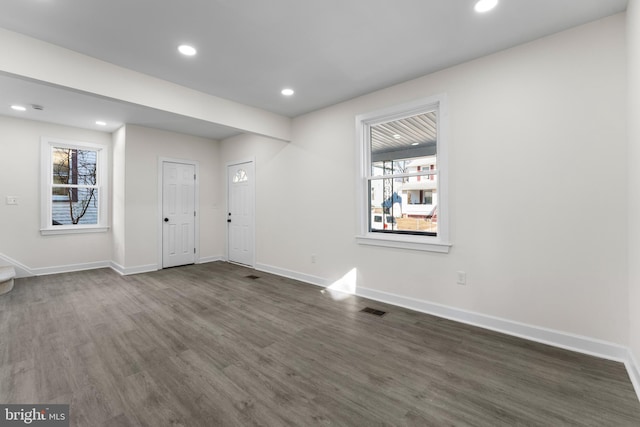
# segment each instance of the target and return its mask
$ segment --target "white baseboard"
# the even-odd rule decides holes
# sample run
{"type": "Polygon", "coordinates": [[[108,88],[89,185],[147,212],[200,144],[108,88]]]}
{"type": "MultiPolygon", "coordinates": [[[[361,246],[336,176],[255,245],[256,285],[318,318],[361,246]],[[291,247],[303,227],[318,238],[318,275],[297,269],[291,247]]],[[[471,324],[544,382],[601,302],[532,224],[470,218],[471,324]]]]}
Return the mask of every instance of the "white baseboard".
{"type": "Polygon", "coordinates": [[[33,268],[29,270],[36,276],[55,274],[96,269],[102,268],[106,268],[110,267],[110,261],[102,261],[98,262],[85,263],[68,265],[37,268],[33,268]]]}
{"type": "Polygon", "coordinates": [[[126,268],[112,261],[111,261],[109,265],[110,268],[122,275],[130,275],[151,272],[159,270],[159,266],[157,264],[141,265],[142,266],[126,267],[126,268]]]}
{"type": "MultiPolygon", "coordinates": [[[[156,264],[152,264],[136,266],[132,267],[124,267],[116,262],[110,261],[110,267],[115,271],[122,275],[129,275],[145,273],[160,270],[162,267],[156,264]]],[[[212,262],[221,261],[225,259],[221,256],[214,256],[210,257],[205,257],[199,258],[196,262],[196,264],[200,264],[212,262]]]]}
{"type": "Polygon", "coordinates": [[[31,268],[5,255],[0,254],[0,264],[5,264],[13,266],[16,271],[16,278],[20,278],[45,275],[87,270],[110,267],[110,261],[103,261],[66,265],[35,268],[31,268]]]}
{"type": "Polygon", "coordinates": [[[222,256],[211,256],[209,257],[203,257],[199,258],[196,262],[196,264],[202,264],[212,262],[220,261],[224,261],[226,259],[222,256]]]}
{"type": "Polygon", "coordinates": [[[16,278],[18,278],[34,276],[35,274],[30,268],[11,258],[5,255],[0,254],[0,265],[13,266],[16,271],[16,278]]]}
{"type": "Polygon", "coordinates": [[[425,313],[479,327],[561,348],[620,362],[626,362],[628,353],[628,349],[624,346],[588,337],[527,324],[444,305],[385,292],[358,287],[356,293],[359,296],[425,313]]]}
{"type": "Polygon", "coordinates": [[[323,287],[329,286],[330,283],[325,279],[315,276],[297,272],[268,265],[264,264],[256,264],[254,269],[261,271],[301,281],[310,284],[323,287]]]}
{"type": "Polygon", "coordinates": [[[625,365],[631,381],[633,385],[639,400],[640,400],[640,363],[639,365],[632,351],[629,348],[627,360],[625,361],[625,365]]]}

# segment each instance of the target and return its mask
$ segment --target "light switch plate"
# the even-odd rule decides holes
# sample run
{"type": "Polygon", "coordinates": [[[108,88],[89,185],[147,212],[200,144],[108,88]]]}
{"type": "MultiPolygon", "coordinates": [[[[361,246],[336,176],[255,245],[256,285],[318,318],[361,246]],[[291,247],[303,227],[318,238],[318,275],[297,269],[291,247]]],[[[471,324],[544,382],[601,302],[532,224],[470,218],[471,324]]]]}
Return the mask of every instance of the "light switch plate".
{"type": "Polygon", "coordinates": [[[15,196],[7,196],[6,199],[6,204],[9,205],[17,205],[18,203],[18,198],[15,196]]]}
{"type": "Polygon", "coordinates": [[[462,271],[458,271],[457,274],[457,284],[462,285],[466,285],[466,279],[467,281],[466,272],[462,271]]]}

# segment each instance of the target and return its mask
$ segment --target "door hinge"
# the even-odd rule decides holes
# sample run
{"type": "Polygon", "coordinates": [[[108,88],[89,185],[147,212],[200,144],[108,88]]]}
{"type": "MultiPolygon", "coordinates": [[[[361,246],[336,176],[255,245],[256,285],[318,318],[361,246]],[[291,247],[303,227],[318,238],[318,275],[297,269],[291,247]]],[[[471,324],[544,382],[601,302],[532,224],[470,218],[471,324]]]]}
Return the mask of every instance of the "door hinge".
{"type": "Polygon", "coordinates": [[[196,180],[196,174],[194,174],[194,180],[196,180]]]}
{"type": "Polygon", "coordinates": [[[194,255],[196,252],[196,248],[194,248],[194,255]]]}
{"type": "Polygon", "coordinates": [[[196,211],[194,211],[194,218],[196,215],[196,211]]]}

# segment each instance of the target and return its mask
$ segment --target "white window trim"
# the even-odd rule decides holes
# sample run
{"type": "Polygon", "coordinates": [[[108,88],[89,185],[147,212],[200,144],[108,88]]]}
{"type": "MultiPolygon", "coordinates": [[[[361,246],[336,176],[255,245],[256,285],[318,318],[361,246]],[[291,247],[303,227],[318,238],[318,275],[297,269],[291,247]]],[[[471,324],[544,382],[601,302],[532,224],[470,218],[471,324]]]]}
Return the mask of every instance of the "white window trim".
{"type": "Polygon", "coordinates": [[[451,246],[449,239],[448,178],[448,116],[447,99],[446,94],[442,94],[356,116],[357,158],[357,183],[356,187],[358,224],[358,233],[355,240],[360,244],[444,253],[448,253],[451,246]],[[438,132],[437,147],[438,169],[438,236],[396,234],[390,233],[376,233],[369,231],[368,180],[370,169],[369,128],[374,125],[405,118],[423,113],[438,108],[438,132]]]}
{"type": "Polygon", "coordinates": [[[108,231],[108,178],[107,170],[108,146],[104,144],[65,140],[55,138],[41,137],[41,226],[40,231],[42,235],[71,234],[104,232],[108,231]],[[53,227],[52,222],[52,203],[51,190],[53,173],[52,168],[52,147],[87,149],[97,151],[98,206],[98,223],[94,225],[60,225],[53,227]]]}

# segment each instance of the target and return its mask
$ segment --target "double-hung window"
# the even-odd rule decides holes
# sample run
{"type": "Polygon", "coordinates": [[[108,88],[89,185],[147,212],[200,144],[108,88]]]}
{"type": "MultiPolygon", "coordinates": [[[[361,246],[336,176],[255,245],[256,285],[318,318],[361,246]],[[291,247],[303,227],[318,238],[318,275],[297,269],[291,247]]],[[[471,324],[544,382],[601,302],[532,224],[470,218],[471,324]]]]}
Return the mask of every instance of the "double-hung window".
{"type": "Polygon", "coordinates": [[[447,151],[446,142],[446,100],[444,96],[438,96],[375,112],[359,115],[356,119],[359,154],[358,190],[359,194],[359,233],[357,239],[358,243],[441,252],[448,252],[450,245],[448,239],[447,151]]]}
{"type": "Polygon", "coordinates": [[[53,234],[103,231],[107,230],[106,197],[106,168],[107,146],[85,142],[73,142],[47,138],[42,138],[42,199],[41,228],[42,234],[53,234]]]}

